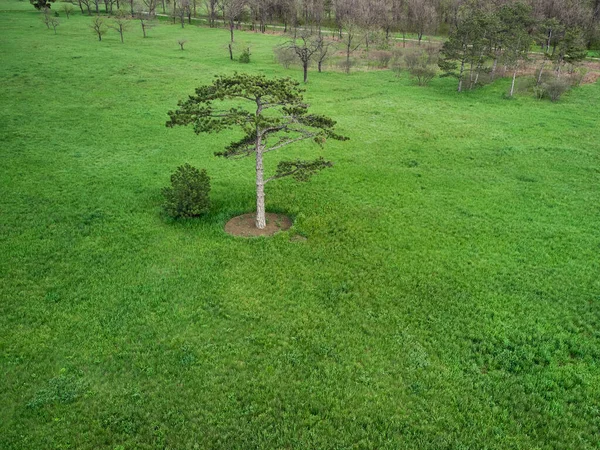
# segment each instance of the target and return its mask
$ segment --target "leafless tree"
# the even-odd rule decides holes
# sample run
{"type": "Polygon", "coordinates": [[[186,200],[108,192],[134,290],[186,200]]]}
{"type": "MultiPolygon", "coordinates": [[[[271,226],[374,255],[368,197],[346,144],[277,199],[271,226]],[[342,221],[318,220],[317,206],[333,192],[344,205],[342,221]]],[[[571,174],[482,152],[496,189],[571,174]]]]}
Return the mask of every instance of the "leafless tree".
{"type": "Polygon", "coordinates": [[[429,31],[429,30],[435,21],[435,9],[425,0],[408,0],[408,16],[411,28],[417,35],[419,46],[425,32],[429,31]]]}
{"type": "Polygon", "coordinates": [[[60,25],[60,21],[59,21],[58,17],[52,16],[49,19],[49,23],[52,28],[53,28],[54,32],[54,34],[57,34],[56,28],[60,25]]]}
{"type": "Polygon", "coordinates": [[[218,4],[218,0],[205,0],[205,5],[208,16],[208,22],[210,27],[212,28],[216,26],[217,12],[218,4]]]}
{"type": "Polygon", "coordinates": [[[308,68],[314,56],[318,53],[321,42],[318,36],[312,33],[308,30],[303,30],[298,37],[292,39],[284,44],[285,47],[294,51],[303,68],[303,78],[305,84],[308,79],[308,68]]]}
{"type": "Polygon", "coordinates": [[[113,29],[119,33],[120,37],[121,43],[124,43],[124,32],[128,29],[130,21],[126,14],[121,10],[119,10],[112,22],[109,26],[109,28],[113,29]]]}
{"type": "Polygon", "coordinates": [[[230,32],[231,42],[234,42],[234,33],[235,25],[236,21],[239,21],[244,11],[245,5],[245,0],[221,0],[220,3],[222,9],[224,20],[228,23],[230,32]]]}
{"type": "Polygon", "coordinates": [[[91,26],[90,26],[94,32],[98,37],[99,41],[101,41],[102,40],[102,36],[106,33],[106,26],[102,17],[98,16],[96,16],[93,20],[91,26]]]}
{"type": "Polygon", "coordinates": [[[140,23],[144,38],[148,37],[147,36],[147,31],[152,28],[156,26],[155,16],[139,9],[134,16],[140,23]]]}
{"type": "Polygon", "coordinates": [[[67,19],[69,19],[69,17],[73,10],[73,6],[72,5],[68,3],[64,3],[61,8],[67,19]]]}
{"type": "Polygon", "coordinates": [[[45,7],[42,10],[42,18],[41,16],[42,21],[47,27],[49,30],[51,26],[50,21],[52,17],[52,13],[50,9],[51,8],[45,7]]]}
{"type": "Polygon", "coordinates": [[[363,40],[362,31],[358,25],[351,19],[347,19],[342,25],[343,33],[341,37],[344,47],[346,54],[345,69],[346,73],[350,73],[351,63],[350,57],[352,53],[358,49],[362,44],[363,40]]]}
{"type": "Polygon", "coordinates": [[[323,35],[319,35],[319,44],[318,51],[316,55],[315,60],[317,61],[318,71],[320,74],[322,71],[322,66],[329,56],[334,52],[336,47],[335,43],[330,40],[326,39],[323,35]]]}
{"type": "MultiPolygon", "coordinates": [[[[156,8],[158,0],[142,0],[142,4],[145,6],[145,10],[151,15],[155,15],[156,8]]],[[[163,7],[163,13],[164,11],[164,5],[163,7]]]]}

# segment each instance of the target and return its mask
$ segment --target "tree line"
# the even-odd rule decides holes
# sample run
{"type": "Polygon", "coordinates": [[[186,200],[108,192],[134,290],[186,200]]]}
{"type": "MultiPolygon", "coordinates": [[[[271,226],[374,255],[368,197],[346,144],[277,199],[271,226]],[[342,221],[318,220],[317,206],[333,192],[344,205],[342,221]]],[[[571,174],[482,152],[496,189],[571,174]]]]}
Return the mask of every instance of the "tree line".
{"type": "MultiPolygon", "coordinates": [[[[341,36],[350,24],[369,32],[383,32],[388,36],[394,33],[414,35],[419,41],[427,34],[448,35],[456,28],[462,19],[461,12],[466,7],[483,11],[497,10],[507,5],[514,4],[514,0],[71,0],[84,14],[98,14],[102,6],[109,13],[122,7],[129,8],[132,16],[137,5],[149,13],[180,14],[188,18],[195,17],[204,17],[210,26],[214,27],[221,23],[229,26],[232,31],[241,23],[249,23],[253,29],[264,32],[271,26],[280,26],[286,31],[290,28],[308,28],[318,30],[334,30],[341,36]]],[[[590,49],[600,47],[600,0],[523,0],[531,10],[531,17],[538,22],[553,20],[566,27],[581,29],[586,47],[590,49]]],[[[54,0],[29,0],[40,10],[54,0]]]]}

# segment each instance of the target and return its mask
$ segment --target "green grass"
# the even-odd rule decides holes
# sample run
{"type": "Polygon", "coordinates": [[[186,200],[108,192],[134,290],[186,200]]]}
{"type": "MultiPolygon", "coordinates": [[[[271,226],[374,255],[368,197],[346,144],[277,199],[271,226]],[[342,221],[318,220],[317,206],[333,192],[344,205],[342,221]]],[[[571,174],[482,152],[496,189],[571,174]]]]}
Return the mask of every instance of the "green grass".
{"type": "MultiPolygon", "coordinates": [[[[229,133],[196,137],[190,129],[166,129],[166,112],[200,84],[236,70],[301,78],[298,70],[284,70],[273,63],[272,49],[279,38],[250,33],[238,34],[252,49],[251,65],[228,61],[226,31],[161,24],[144,40],[136,24],[125,36],[125,45],[112,30],[101,43],[93,37],[87,17],[63,18],[56,37],[23,2],[2,0],[0,18],[2,101],[0,112],[0,367],[2,371],[0,442],[1,449],[412,448],[597,448],[600,444],[600,281],[598,83],[573,90],[558,104],[523,97],[505,101],[506,79],[475,92],[456,94],[453,80],[437,79],[426,89],[386,71],[311,74],[306,95],[314,111],[332,116],[351,141],[329,143],[324,150],[307,145],[288,150],[287,156],[322,154],[336,164],[304,185],[286,179],[267,186],[267,209],[295,217],[295,227],[268,240],[228,237],[222,228],[229,217],[254,210],[252,160],[228,161],[211,156],[234,137],[229,133]],[[187,162],[208,170],[213,182],[211,214],[202,220],[174,221],[162,216],[160,191],[177,165],[187,162]],[[180,36],[189,39],[185,52],[177,49],[180,36]],[[308,237],[307,241],[289,241],[296,233],[308,237]]],[[[269,155],[270,169],[283,154],[269,155]]]]}

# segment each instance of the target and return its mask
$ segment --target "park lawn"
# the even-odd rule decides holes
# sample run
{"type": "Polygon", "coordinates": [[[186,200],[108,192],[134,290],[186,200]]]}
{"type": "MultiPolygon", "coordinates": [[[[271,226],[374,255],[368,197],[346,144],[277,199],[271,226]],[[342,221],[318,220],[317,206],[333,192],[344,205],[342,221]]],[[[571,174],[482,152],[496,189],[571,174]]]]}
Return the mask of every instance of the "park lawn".
{"type": "Polygon", "coordinates": [[[228,161],[211,156],[238,135],[231,133],[195,136],[191,129],[166,129],[167,110],[215,75],[241,71],[301,79],[299,69],[284,70],[273,62],[272,48],[281,38],[239,32],[237,50],[250,45],[253,61],[247,65],[228,61],[226,30],[160,24],[143,40],[138,24],[132,24],[122,45],[113,29],[99,43],[89,28],[90,18],[77,14],[61,21],[56,37],[24,1],[4,0],[0,2],[1,77],[0,142],[0,371],[0,449],[371,448],[597,448],[600,444],[600,263],[599,114],[600,84],[582,86],[554,104],[524,96],[506,101],[507,80],[459,96],[451,79],[436,79],[425,89],[385,71],[309,74],[306,96],[314,111],[332,116],[349,142],[329,142],[324,149],[306,144],[267,157],[270,170],[283,157],[324,155],[336,164],[305,184],[284,180],[267,185],[267,210],[292,215],[295,227],[272,238],[242,239],[226,235],[222,227],[230,217],[254,210],[253,160],[228,161]],[[174,221],[161,214],[161,191],[175,168],[186,162],[207,170],[212,179],[212,212],[203,219],[174,221]],[[176,45],[179,38],[189,39],[184,52],[176,45]]]}

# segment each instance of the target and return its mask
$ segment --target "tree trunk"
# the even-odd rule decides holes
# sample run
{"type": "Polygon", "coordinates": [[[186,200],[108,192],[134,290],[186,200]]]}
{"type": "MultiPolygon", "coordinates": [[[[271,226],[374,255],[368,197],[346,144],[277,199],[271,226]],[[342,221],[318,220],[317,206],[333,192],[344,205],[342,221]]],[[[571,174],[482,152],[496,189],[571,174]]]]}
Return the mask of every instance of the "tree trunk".
{"type": "Polygon", "coordinates": [[[464,68],[465,62],[463,61],[465,60],[461,61],[461,66],[459,76],[458,92],[462,92],[462,84],[463,80],[464,68]]]}
{"type": "Polygon", "coordinates": [[[261,145],[261,137],[259,133],[256,142],[256,181],[257,203],[256,220],[255,224],[258,229],[264,229],[266,226],[264,193],[264,178],[263,157],[261,145]]]}
{"type": "Polygon", "coordinates": [[[145,26],[142,22],[141,28],[142,26],[143,36],[145,39],[146,37],[146,31],[145,26]]]}
{"type": "Polygon", "coordinates": [[[234,61],[233,60],[233,57],[232,46],[230,42],[228,45],[228,47],[230,56],[230,60],[234,61]]]}
{"type": "Polygon", "coordinates": [[[124,43],[123,34],[123,30],[121,25],[119,30],[118,30],[120,34],[121,43],[124,43]]]}
{"type": "Polygon", "coordinates": [[[510,93],[510,97],[512,97],[514,93],[515,82],[517,73],[517,68],[515,67],[513,74],[511,86],[510,93]]]}
{"type": "Polygon", "coordinates": [[[322,71],[322,62],[320,59],[318,62],[318,72],[321,73],[322,71]]]}
{"type": "MultiPolygon", "coordinates": [[[[258,124],[256,125],[256,145],[255,149],[256,153],[256,182],[257,202],[256,219],[255,224],[258,229],[264,229],[266,226],[264,193],[264,174],[263,159],[262,136],[258,124]]],[[[257,104],[256,117],[260,116],[262,109],[260,97],[257,100],[257,104]]]]}
{"type": "Polygon", "coordinates": [[[234,42],[234,24],[233,20],[230,20],[230,30],[231,42],[234,42]]]}
{"type": "Polygon", "coordinates": [[[543,72],[544,67],[546,62],[544,61],[541,66],[539,72],[537,80],[537,84],[538,86],[541,82],[541,80],[543,72]]]}
{"type": "Polygon", "coordinates": [[[304,79],[304,83],[307,83],[308,73],[308,61],[305,61],[303,64],[303,71],[304,79]]]}
{"type": "Polygon", "coordinates": [[[497,65],[498,60],[497,53],[496,54],[493,63],[491,71],[491,79],[494,80],[495,78],[495,76],[497,65]]]}

